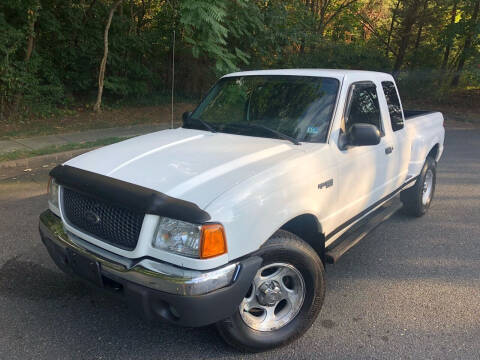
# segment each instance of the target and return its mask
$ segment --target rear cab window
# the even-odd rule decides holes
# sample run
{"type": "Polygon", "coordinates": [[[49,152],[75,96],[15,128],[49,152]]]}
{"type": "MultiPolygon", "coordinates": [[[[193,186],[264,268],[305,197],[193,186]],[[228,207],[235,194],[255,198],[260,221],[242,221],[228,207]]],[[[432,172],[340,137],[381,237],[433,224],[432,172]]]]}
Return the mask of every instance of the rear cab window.
{"type": "Polygon", "coordinates": [[[382,84],[383,91],[385,96],[389,112],[392,129],[393,131],[397,131],[403,129],[404,125],[404,121],[402,111],[398,94],[394,83],[390,81],[383,81],[382,84]]]}

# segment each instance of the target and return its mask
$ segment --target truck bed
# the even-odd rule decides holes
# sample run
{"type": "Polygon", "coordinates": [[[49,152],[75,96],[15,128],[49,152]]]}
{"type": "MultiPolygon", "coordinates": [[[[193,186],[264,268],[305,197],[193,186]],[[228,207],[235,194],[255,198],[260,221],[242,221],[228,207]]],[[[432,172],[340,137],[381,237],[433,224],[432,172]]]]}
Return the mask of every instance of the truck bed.
{"type": "Polygon", "coordinates": [[[406,121],[416,117],[425,115],[435,113],[435,111],[417,110],[404,110],[404,116],[406,121]]]}
{"type": "Polygon", "coordinates": [[[411,146],[411,154],[408,173],[411,176],[417,176],[421,170],[428,152],[433,148],[435,144],[439,144],[439,147],[436,153],[436,161],[439,158],[443,150],[444,129],[443,124],[443,116],[440,112],[422,111],[414,111],[406,110],[404,114],[406,121],[405,127],[409,135],[411,146]]]}

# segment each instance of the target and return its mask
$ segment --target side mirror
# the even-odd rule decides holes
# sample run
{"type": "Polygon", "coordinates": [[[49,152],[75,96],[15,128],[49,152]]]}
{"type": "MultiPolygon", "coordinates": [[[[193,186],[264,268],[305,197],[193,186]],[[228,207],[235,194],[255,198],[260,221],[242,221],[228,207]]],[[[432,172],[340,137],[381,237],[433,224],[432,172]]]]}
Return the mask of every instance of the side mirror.
{"type": "Polygon", "coordinates": [[[192,113],[193,112],[186,111],[188,112],[184,112],[182,115],[182,118],[183,122],[187,121],[190,117],[192,113]]]}
{"type": "Polygon", "coordinates": [[[363,123],[356,123],[351,126],[348,131],[347,136],[347,144],[353,146],[364,146],[379,145],[381,138],[381,134],[379,130],[375,125],[363,123]]]}

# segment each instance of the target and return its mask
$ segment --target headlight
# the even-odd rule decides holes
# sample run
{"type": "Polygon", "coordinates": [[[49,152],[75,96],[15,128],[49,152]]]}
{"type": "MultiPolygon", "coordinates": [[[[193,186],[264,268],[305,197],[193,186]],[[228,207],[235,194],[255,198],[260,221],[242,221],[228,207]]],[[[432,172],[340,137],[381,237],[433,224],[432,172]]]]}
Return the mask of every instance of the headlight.
{"type": "Polygon", "coordinates": [[[59,185],[56,183],[55,179],[51,177],[48,184],[48,202],[50,210],[59,216],[60,216],[59,207],[59,200],[58,202],[59,194],[59,185]]]}
{"type": "Polygon", "coordinates": [[[160,220],[157,232],[152,245],[156,248],[183,255],[196,258],[199,258],[199,249],[201,230],[200,226],[194,224],[163,217],[160,220]]]}
{"type": "Polygon", "coordinates": [[[212,224],[198,225],[178,220],[162,217],[160,220],[157,231],[152,243],[153,247],[173,253],[194,258],[209,258],[223,254],[227,252],[225,235],[222,224],[212,224]]]}

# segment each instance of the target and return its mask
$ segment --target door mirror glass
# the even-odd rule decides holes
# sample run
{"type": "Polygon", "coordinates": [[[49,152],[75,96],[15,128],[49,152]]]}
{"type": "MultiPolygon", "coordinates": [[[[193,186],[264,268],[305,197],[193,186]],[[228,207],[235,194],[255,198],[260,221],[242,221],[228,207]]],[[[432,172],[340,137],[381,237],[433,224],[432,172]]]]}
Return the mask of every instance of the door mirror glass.
{"type": "Polygon", "coordinates": [[[379,145],[381,138],[381,134],[379,130],[375,125],[362,123],[352,124],[347,134],[347,139],[348,145],[355,146],[364,146],[379,145]]]}

